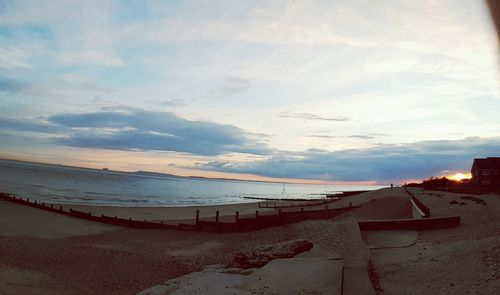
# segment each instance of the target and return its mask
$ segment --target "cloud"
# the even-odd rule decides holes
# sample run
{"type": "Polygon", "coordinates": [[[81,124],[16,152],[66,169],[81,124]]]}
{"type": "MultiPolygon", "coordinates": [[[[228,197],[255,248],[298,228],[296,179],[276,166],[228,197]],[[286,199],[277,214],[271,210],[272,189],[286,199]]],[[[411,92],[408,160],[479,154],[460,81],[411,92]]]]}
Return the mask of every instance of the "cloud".
{"type": "Polygon", "coordinates": [[[228,78],[224,80],[225,85],[223,86],[221,90],[222,94],[226,95],[230,95],[242,92],[250,87],[250,82],[248,79],[236,78],[228,78]]]}
{"type": "Polygon", "coordinates": [[[21,49],[12,46],[10,47],[0,47],[0,68],[6,69],[19,68],[31,68],[31,66],[27,60],[27,54],[21,49]]]}
{"type": "Polygon", "coordinates": [[[256,154],[268,154],[272,151],[255,134],[247,133],[243,130],[235,126],[203,121],[192,121],[177,117],[174,113],[162,112],[154,112],[130,109],[125,111],[98,112],[79,114],[60,114],[49,117],[48,121],[55,125],[67,127],[71,135],[58,138],[57,143],[70,146],[125,150],[152,150],[181,152],[202,155],[216,155],[233,152],[256,154]]]}
{"type": "Polygon", "coordinates": [[[169,99],[162,102],[161,105],[168,107],[174,107],[172,108],[180,107],[184,107],[186,105],[184,101],[181,99],[169,99]]]}
{"type": "Polygon", "coordinates": [[[345,136],[338,136],[322,134],[312,134],[307,136],[307,137],[316,138],[328,139],[341,138],[352,138],[356,139],[369,140],[374,139],[378,137],[384,136],[388,136],[388,134],[378,133],[368,133],[364,134],[356,134],[345,136]]]}
{"type": "Polygon", "coordinates": [[[14,79],[2,78],[0,76],[0,92],[16,92],[20,91],[26,87],[25,83],[22,82],[14,79]]]}
{"type": "Polygon", "coordinates": [[[85,51],[67,53],[63,53],[58,56],[56,60],[61,64],[66,66],[85,65],[89,65],[109,67],[121,67],[125,65],[123,60],[110,54],[106,54],[102,52],[96,51],[90,51],[85,51]]]}
{"type": "Polygon", "coordinates": [[[56,132],[56,127],[46,122],[25,118],[10,118],[0,118],[0,129],[6,130],[21,131],[27,132],[50,133],[56,132]]]}
{"type": "Polygon", "coordinates": [[[294,113],[282,112],[279,116],[283,118],[290,118],[308,120],[330,121],[341,122],[347,121],[351,120],[348,117],[338,116],[331,117],[323,116],[318,115],[309,113],[294,113]]]}
{"type": "Polygon", "coordinates": [[[411,179],[420,179],[440,175],[443,170],[466,170],[470,169],[474,157],[499,156],[500,146],[500,137],[493,138],[468,138],[461,140],[424,141],[407,144],[393,145],[381,145],[373,148],[345,150],[331,152],[320,150],[310,150],[296,154],[281,152],[265,160],[243,163],[238,163],[223,161],[212,161],[199,167],[204,169],[236,173],[250,173],[263,176],[274,177],[312,179],[322,179],[342,181],[365,181],[374,180],[385,181],[411,179]]]}
{"type": "Polygon", "coordinates": [[[307,135],[307,137],[315,138],[330,139],[338,138],[338,136],[329,135],[325,135],[311,134],[312,135],[307,135]]]}
{"type": "Polygon", "coordinates": [[[361,139],[374,139],[375,137],[371,135],[366,135],[356,134],[355,135],[351,135],[347,136],[350,138],[361,139]]]}

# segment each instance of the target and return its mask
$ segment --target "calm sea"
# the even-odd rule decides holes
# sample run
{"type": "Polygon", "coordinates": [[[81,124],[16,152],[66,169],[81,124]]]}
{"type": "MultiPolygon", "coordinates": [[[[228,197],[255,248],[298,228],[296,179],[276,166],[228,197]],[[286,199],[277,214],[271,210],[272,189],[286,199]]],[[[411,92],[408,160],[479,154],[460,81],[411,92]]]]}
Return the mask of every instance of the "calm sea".
{"type": "Polygon", "coordinates": [[[315,198],[322,197],[317,194],[356,190],[368,190],[381,188],[378,186],[345,186],[293,184],[286,184],[284,193],[282,183],[249,182],[243,181],[198,179],[170,177],[156,177],[126,174],[117,172],[39,164],[4,160],[0,160],[0,191],[10,193],[40,201],[52,203],[127,206],[158,206],[236,203],[253,201],[243,197],[303,198],[315,198]]]}

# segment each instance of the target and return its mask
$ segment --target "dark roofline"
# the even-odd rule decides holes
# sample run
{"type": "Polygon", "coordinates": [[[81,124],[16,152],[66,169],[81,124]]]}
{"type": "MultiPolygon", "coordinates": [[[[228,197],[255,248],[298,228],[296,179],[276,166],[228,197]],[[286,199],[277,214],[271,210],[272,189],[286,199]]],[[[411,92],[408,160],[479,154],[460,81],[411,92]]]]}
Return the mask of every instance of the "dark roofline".
{"type": "Polygon", "coordinates": [[[472,165],[471,170],[472,171],[475,169],[500,169],[500,157],[489,157],[485,158],[475,158],[472,165]]]}

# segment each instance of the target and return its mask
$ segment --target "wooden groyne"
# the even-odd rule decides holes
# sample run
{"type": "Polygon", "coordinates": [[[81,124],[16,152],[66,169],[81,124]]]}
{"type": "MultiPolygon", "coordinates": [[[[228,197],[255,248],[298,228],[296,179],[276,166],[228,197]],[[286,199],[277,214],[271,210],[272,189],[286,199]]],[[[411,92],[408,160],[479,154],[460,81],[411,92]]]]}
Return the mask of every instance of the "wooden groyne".
{"type": "Polygon", "coordinates": [[[454,227],[460,226],[461,222],[461,216],[447,216],[445,217],[431,217],[423,219],[408,219],[386,220],[359,221],[359,226],[361,230],[429,230],[454,227]]]}
{"type": "Polygon", "coordinates": [[[239,211],[235,212],[235,218],[233,222],[221,222],[219,219],[219,210],[212,220],[200,220],[200,212],[198,209],[192,224],[187,223],[171,224],[167,224],[162,221],[158,222],[145,220],[136,220],[129,218],[122,218],[117,216],[93,215],[92,212],[84,212],[72,209],[64,210],[62,206],[57,207],[52,204],[47,204],[5,193],[0,193],[0,198],[8,201],[59,214],[92,221],[108,224],[133,228],[163,229],[178,230],[221,232],[238,232],[253,231],[271,227],[294,223],[306,220],[319,219],[329,219],[360,206],[352,206],[341,208],[329,208],[327,204],[323,209],[307,210],[301,209],[293,212],[283,212],[279,209],[277,213],[271,214],[260,214],[256,209],[255,216],[240,218],[239,211]]]}
{"type": "Polygon", "coordinates": [[[259,202],[258,205],[259,208],[296,208],[314,206],[324,205],[332,203],[337,201],[341,199],[339,198],[330,198],[328,199],[321,199],[315,200],[308,202],[303,203],[303,202],[294,204],[294,202],[287,200],[282,200],[282,202],[259,202]]]}

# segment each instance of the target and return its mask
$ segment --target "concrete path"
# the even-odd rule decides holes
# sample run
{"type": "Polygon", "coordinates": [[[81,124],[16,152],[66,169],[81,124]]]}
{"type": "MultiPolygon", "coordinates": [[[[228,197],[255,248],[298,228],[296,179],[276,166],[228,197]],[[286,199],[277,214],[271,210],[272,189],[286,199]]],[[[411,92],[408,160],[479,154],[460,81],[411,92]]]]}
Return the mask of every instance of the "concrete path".
{"type": "Polygon", "coordinates": [[[347,226],[347,246],[344,261],[344,295],[374,295],[375,293],[368,275],[368,269],[367,269],[369,258],[369,250],[363,241],[358,224],[357,219],[353,219],[347,226]]]}

